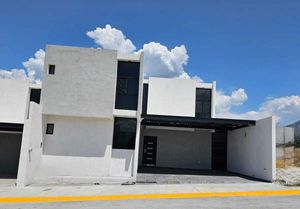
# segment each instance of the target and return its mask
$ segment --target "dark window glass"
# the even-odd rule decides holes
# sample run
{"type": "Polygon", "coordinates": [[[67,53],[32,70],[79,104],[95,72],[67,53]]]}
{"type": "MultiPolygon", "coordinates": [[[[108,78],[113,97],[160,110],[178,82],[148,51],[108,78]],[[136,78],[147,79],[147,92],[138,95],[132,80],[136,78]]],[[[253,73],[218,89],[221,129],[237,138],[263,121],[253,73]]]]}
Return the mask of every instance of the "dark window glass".
{"type": "Polygon", "coordinates": [[[147,110],[148,94],[148,84],[143,84],[143,94],[142,109],[142,113],[143,115],[147,114],[147,110]]]}
{"type": "Polygon", "coordinates": [[[48,123],[46,129],[46,134],[51,135],[53,134],[54,130],[54,124],[52,124],[48,123]]]}
{"type": "Polygon", "coordinates": [[[31,89],[30,92],[30,101],[34,102],[39,104],[40,102],[41,89],[31,89]]]}
{"type": "Polygon", "coordinates": [[[136,128],[136,119],[124,118],[115,118],[114,125],[113,145],[113,149],[127,149],[134,150],[135,148],[136,128]]]}
{"type": "Polygon", "coordinates": [[[117,87],[116,94],[115,109],[137,110],[138,99],[139,85],[139,73],[140,63],[138,62],[131,62],[120,61],[118,62],[117,77],[117,87]]]}
{"type": "Polygon", "coordinates": [[[211,90],[209,89],[205,89],[197,88],[196,91],[196,117],[199,118],[210,118],[211,116],[211,90]]]}
{"type": "Polygon", "coordinates": [[[55,65],[49,65],[49,75],[54,75],[55,73],[55,65]]]}

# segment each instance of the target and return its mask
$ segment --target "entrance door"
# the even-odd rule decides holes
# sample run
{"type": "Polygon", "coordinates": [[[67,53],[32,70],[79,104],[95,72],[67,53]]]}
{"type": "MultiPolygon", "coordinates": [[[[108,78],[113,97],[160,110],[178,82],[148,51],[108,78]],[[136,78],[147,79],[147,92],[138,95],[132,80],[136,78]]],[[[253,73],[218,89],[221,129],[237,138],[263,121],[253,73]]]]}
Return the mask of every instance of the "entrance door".
{"type": "Polygon", "coordinates": [[[150,166],[156,166],[156,161],[157,143],[157,137],[151,136],[144,136],[143,154],[143,165],[150,166]]]}
{"type": "Polygon", "coordinates": [[[227,168],[227,131],[221,130],[215,130],[215,133],[213,133],[212,138],[212,169],[217,170],[226,170],[227,168]]]}

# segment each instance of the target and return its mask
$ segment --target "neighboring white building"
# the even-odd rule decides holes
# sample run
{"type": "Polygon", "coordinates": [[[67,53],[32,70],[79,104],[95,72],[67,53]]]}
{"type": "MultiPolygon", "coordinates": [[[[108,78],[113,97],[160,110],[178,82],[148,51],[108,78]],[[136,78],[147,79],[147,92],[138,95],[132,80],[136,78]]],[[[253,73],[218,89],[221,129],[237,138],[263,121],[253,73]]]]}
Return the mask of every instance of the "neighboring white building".
{"type": "MultiPolygon", "coordinates": [[[[0,112],[0,128],[18,122],[22,140],[19,167],[17,171],[17,185],[56,183],[114,183],[135,182],[139,168],[147,166],[156,167],[199,169],[222,169],[270,181],[275,179],[275,123],[273,117],[257,121],[215,118],[215,99],[216,83],[200,83],[189,79],[167,78],[157,78],[151,77],[147,80],[143,80],[143,54],[125,55],[112,50],[57,46],[49,45],[46,50],[41,100],[28,96],[31,88],[29,84],[24,85],[21,90],[10,89],[11,92],[5,91],[8,97],[22,93],[22,101],[6,111],[0,112]],[[14,108],[21,108],[17,115],[14,108]]],[[[0,100],[0,107],[9,108],[10,100],[0,100]]],[[[7,81],[1,80],[2,92],[7,81]]],[[[22,84],[15,84],[15,88],[22,84]]],[[[0,144],[2,139],[0,132],[0,144]]]]}
{"type": "Polygon", "coordinates": [[[19,158],[21,146],[24,121],[26,120],[26,116],[28,112],[29,102],[31,101],[35,101],[39,102],[40,96],[40,86],[31,84],[27,81],[19,81],[15,80],[1,79],[0,82],[0,177],[4,178],[11,177],[16,178],[18,170],[19,162],[19,158]]]}

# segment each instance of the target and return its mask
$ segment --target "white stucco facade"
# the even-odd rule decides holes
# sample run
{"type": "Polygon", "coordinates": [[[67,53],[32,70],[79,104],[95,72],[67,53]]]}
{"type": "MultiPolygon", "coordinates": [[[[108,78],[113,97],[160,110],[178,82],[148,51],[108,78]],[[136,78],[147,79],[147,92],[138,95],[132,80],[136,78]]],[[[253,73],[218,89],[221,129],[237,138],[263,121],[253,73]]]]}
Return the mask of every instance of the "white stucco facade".
{"type": "Polygon", "coordinates": [[[31,88],[41,88],[26,81],[0,80],[0,123],[11,124],[24,124],[22,138],[17,185],[22,186],[33,184],[96,183],[114,183],[135,182],[139,166],[150,166],[143,162],[144,154],[144,137],[155,137],[157,141],[155,153],[155,162],[152,166],[168,168],[185,169],[212,169],[214,149],[219,150],[214,143],[214,134],[216,130],[222,130],[227,135],[226,142],[227,170],[265,180],[272,181],[275,177],[275,125],[274,118],[269,118],[257,121],[235,121],[215,118],[216,82],[208,83],[200,83],[191,79],[167,78],[151,78],[144,80],[143,75],[143,54],[121,54],[114,50],[93,49],[50,45],[46,47],[46,54],[40,104],[30,101],[31,88]],[[129,77],[139,82],[134,88],[128,86],[130,81],[118,76],[120,62],[127,65],[123,69],[130,71],[130,63],[139,63],[138,77],[129,77]],[[129,95],[136,97],[136,108],[117,108],[117,96],[123,96],[137,87],[137,91],[129,95]],[[134,120],[134,127],[127,132],[119,125],[115,123],[120,119],[127,119],[134,120]],[[209,96],[202,101],[199,97],[203,92],[209,96]],[[49,73],[50,65],[55,66],[55,72],[49,73]],[[201,110],[208,111],[208,115],[201,116],[201,110]],[[147,92],[143,88],[143,83],[147,85],[147,92]],[[122,144],[123,140],[129,140],[127,144],[122,144]],[[119,144],[113,143],[119,140],[119,144]]]}
{"type": "Polygon", "coordinates": [[[150,77],[148,84],[149,85],[148,92],[148,106],[147,112],[148,114],[163,115],[171,115],[184,116],[195,117],[195,107],[196,85],[196,81],[189,79],[172,79],[158,78],[150,77]]]}
{"type": "MultiPolygon", "coordinates": [[[[23,158],[20,164],[20,171],[18,177],[18,185],[23,186],[30,184],[57,183],[105,183],[133,181],[138,169],[134,164],[137,160],[137,150],[114,149],[112,145],[114,136],[114,121],[116,117],[137,119],[136,131],[139,135],[140,123],[141,101],[143,74],[142,64],[140,64],[140,72],[138,88],[138,104],[136,110],[123,110],[115,109],[115,102],[116,96],[118,61],[142,63],[142,55],[124,55],[112,50],[90,49],[74,47],[55,46],[49,45],[46,49],[44,76],[40,105],[33,104],[30,108],[29,117],[25,120],[23,143],[21,154],[23,158]],[[50,65],[55,65],[55,73],[49,74],[48,69],[50,65]],[[53,130],[51,134],[46,131],[49,124],[53,125],[53,130]],[[27,153],[34,155],[36,159],[29,159],[27,153]],[[34,134],[35,129],[39,130],[34,134]]],[[[137,147],[139,138],[137,134],[135,139],[137,147]]]]}
{"type": "Polygon", "coordinates": [[[234,172],[261,179],[269,181],[275,180],[276,176],[276,138],[275,117],[270,117],[256,121],[256,125],[254,127],[250,127],[234,130],[228,132],[228,150],[227,154],[228,158],[228,162],[227,166],[228,170],[234,172]]]}
{"type": "Polygon", "coordinates": [[[42,99],[42,113],[47,114],[69,116],[107,118],[112,118],[115,99],[117,64],[117,51],[74,47],[52,46],[51,45],[46,48],[43,83],[42,99]],[[49,75],[48,70],[49,65],[55,65],[55,75],[49,75]]]}
{"type": "Polygon", "coordinates": [[[5,123],[24,123],[25,115],[26,115],[27,105],[29,94],[29,85],[30,85],[28,81],[11,80],[5,79],[0,79],[0,122],[5,123]]]}

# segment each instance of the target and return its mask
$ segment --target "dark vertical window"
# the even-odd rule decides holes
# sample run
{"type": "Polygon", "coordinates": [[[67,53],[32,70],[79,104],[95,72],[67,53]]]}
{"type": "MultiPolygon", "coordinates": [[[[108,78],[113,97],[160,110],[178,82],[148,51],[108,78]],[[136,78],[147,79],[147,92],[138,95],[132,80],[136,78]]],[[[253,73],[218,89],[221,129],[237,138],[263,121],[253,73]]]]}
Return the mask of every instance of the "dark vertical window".
{"type": "Polygon", "coordinates": [[[126,118],[115,118],[114,125],[113,145],[112,149],[127,149],[134,150],[135,148],[136,129],[136,125],[137,125],[136,119],[126,118]]]}
{"type": "Polygon", "coordinates": [[[147,110],[148,94],[148,84],[143,84],[143,94],[142,109],[142,113],[143,115],[147,114],[147,110]]]}
{"type": "Polygon", "coordinates": [[[131,62],[120,61],[118,62],[117,77],[117,85],[116,94],[115,109],[137,110],[138,101],[139,85],[139,77],[140,63],[138,62],[131,62]]]}
{"type": "Polygon", "coordinates": [[[52,124],[48,123],[46,129],[46,134],[48,135],[52,135],[54,132],[54,124],[50,123],[52,124]]]}
{"type": "Polygon", "coordinates": [[[39,104],[40,102],[41,89],[30,89],[30,101],[34,102],[39,104]]]}
{"type": "Polygon", "coordinates": [[[195,114],[197,118],[210,118],[211,116],[211,89],[207,89],[197,88],[196,91],[196,114],[195,114]]]}
{"type": "Polygon", "coordinates": [[[48,74],[50,75],[54,75],[55,73],[55,65],[49,65],[48,74]]]}

